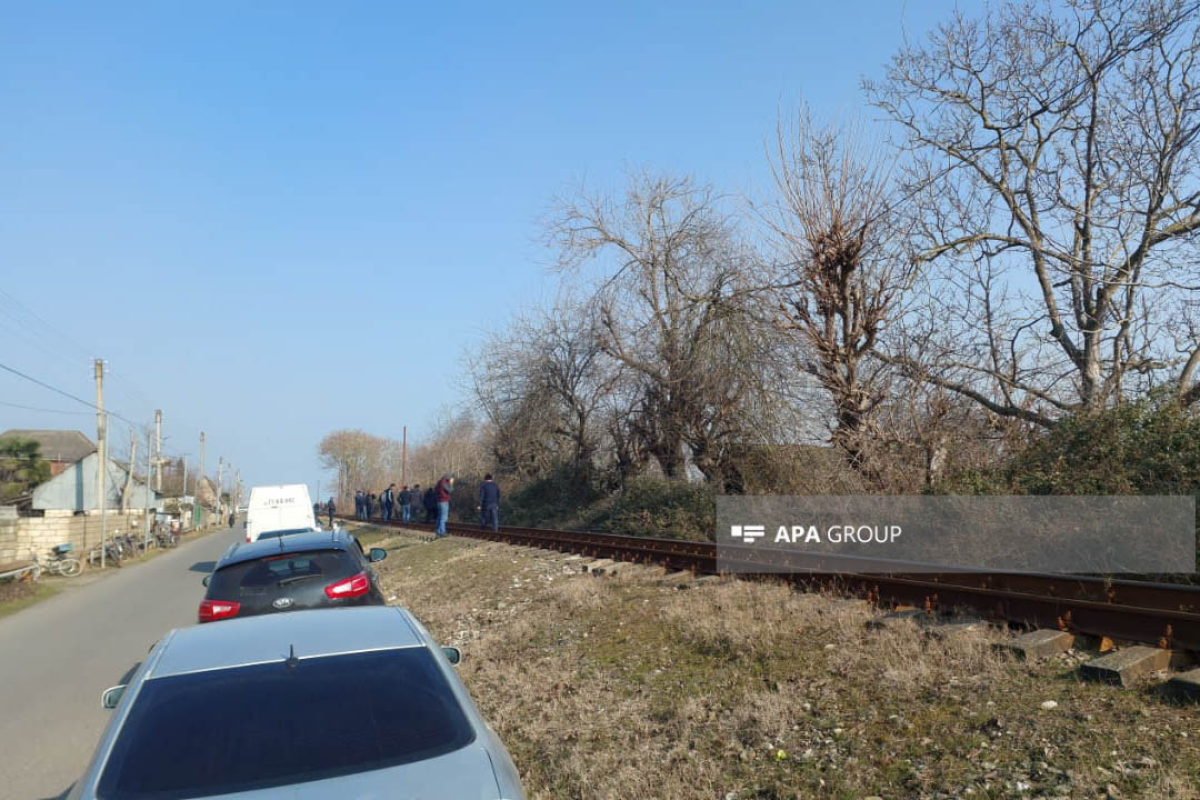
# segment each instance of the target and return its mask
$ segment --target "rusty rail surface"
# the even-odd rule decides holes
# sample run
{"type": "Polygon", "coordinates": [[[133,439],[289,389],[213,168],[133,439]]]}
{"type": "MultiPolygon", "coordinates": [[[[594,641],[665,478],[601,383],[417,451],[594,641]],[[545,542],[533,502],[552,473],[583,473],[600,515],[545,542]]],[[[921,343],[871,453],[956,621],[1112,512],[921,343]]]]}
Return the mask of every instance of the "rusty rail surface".
{"type": "MultiPolygon", "coordinates": [[[[881,572],[890,562],[849,556],[812,555],[812,567],[790,574],[738,573],[742,576],[784,581],[800,586],[828,588],[867,599],[879,605],[908,605],[936,613],[964,609],[991,620],[1022,626],[1060,629],[1083,635],[1152,644],[1160,647],[1200,652],[1200,587],[1045,573],[962,571],[912,572],[912,565],[895,562],[896,572],[881,572]],[[871,572],[860,571],[869,562],[871,572]]],[[[718,574],[717,551],[715,543],[520,527],[502,527],[498,532],[473,524],[448,523],[447,531],[461,536],[574,553],[591,557],[655,565],[702,574],[718,574]]],[[[372,520],[371,524],[431,531],[429,523],[372,520]]],[[[747,553],[743,568],[753,564],[753,556],[747,553]]],[[[359,521],[345,515],[343,520],[359,521]]]]}

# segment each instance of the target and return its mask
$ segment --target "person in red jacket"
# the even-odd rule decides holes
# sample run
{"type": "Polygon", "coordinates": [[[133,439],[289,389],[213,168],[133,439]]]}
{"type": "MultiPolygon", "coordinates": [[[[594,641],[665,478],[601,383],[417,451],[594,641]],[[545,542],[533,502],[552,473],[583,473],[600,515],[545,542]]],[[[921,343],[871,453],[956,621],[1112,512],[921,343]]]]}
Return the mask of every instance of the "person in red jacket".
{"type": "Polygon", "coordinates": [[[445,473],[437,483],[434,490],[437,507],[437,519],[436,536],[440,538],[446,536],[446,524],[448,520],[450,497],[453,490],[454,478],[452,473],[445,473]]]}

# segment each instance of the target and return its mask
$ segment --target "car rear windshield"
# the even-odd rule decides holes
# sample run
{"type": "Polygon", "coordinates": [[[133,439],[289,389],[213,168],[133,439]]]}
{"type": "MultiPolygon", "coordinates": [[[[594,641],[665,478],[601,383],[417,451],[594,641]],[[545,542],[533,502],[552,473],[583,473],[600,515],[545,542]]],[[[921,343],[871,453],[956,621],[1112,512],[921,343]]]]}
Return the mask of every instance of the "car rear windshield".
{"type": "Polygon", "coordinates": [[[304,528],[282,529],[277,530],[265,531],[259,534],[258,540],[282,537],[298,534],[311,533],[316,529],[309,527],[304,528]]]}
{"type": "Polygon", "coordinates": [[[338,579],[355,574],[360,568],[350,553],[335,548],[275,555],[245,562],[235,563],[217,570],[210,579],[207,598],[238,601],[258,595],[271,593],[278,588],[324,579],[338,579]]]}
{"type": "Polygon", "coordinates": [[[431,758],[460,749],[475,739],[473,730],[428,648],[416,647],[299,660],[294,667],[278,662],[152,679],[144,682],[122,727],[98,785],[98,797],[112,800],[193,798],[319,780],[431,758]]]}

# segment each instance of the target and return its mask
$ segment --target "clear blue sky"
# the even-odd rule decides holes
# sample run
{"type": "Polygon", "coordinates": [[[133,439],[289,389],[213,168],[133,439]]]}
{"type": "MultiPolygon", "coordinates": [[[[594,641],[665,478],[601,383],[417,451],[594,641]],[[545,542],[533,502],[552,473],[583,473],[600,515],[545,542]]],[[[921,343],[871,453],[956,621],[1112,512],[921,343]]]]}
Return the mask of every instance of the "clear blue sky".
{"type": "MultiPolygon", "coordinates": [[[[957,5],[951,0],[843,0],[839,2],[570,4],[296,2],[212,3],[7,3],[0,7],[0,288],[54,327],[49,337],[0,294],[0,361],[85,398],[93,397],[90,357],[101,356],[110,363],[109,405],[130,419],[150,421],[155,407],[164,409],[169,452],[197,454],[199,429],[208,431],[207,468],[214,474],[219,454],[240,467],[247,484],[322,479],[314,449],[324,432],[345,426],[418,439],[438,408],[459,399],[460,354],[513,311],[549,293],[537,222],[552,196],[580,180],[614,186],[627,166],[687,172],[734,192],[751,191],[764,180],[763,145],[779,108],[805,98],[819,113],[860,113],[859,78],[877,74],[905,35],[922,36],[957,5]]],[[[0,372],[0,427],[77,427],[95,438],[95,421],[84,407],[0,372]],[[72,415],[14,408],[13,404],[76,412],[72,415]]]]}

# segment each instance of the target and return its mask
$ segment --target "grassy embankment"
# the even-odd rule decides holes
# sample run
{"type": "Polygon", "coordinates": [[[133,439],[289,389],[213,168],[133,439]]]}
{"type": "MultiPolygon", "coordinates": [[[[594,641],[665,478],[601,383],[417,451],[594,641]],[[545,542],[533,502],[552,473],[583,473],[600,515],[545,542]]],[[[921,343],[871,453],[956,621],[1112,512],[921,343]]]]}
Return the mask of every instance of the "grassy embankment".
{"type": "Polygon", "coordinates": [[[682,591],[646,569],[613,579],[580,574],[577,562],[500,545],[453,539],[430,544],[366,530],[363,542],[384,542],[392,554],[379,567],[389,598],[412,609],[442,642],[462,647],[466,656],[459,668],[477,703],[511,750],[532,798],[717,798],[1098,797],[1200,797],[1200,720],[1194,707],[1175,706],[1148,690],[1129,690],[1079,682],[1075,669],[1080,653],[1038,664],[1019,663],[991,648],[1008,633],[987,628],[939,642],[913,630],[867,631],[865,608],[826,596],[799,594],[778,585],[713,581],[682,591]]]}

